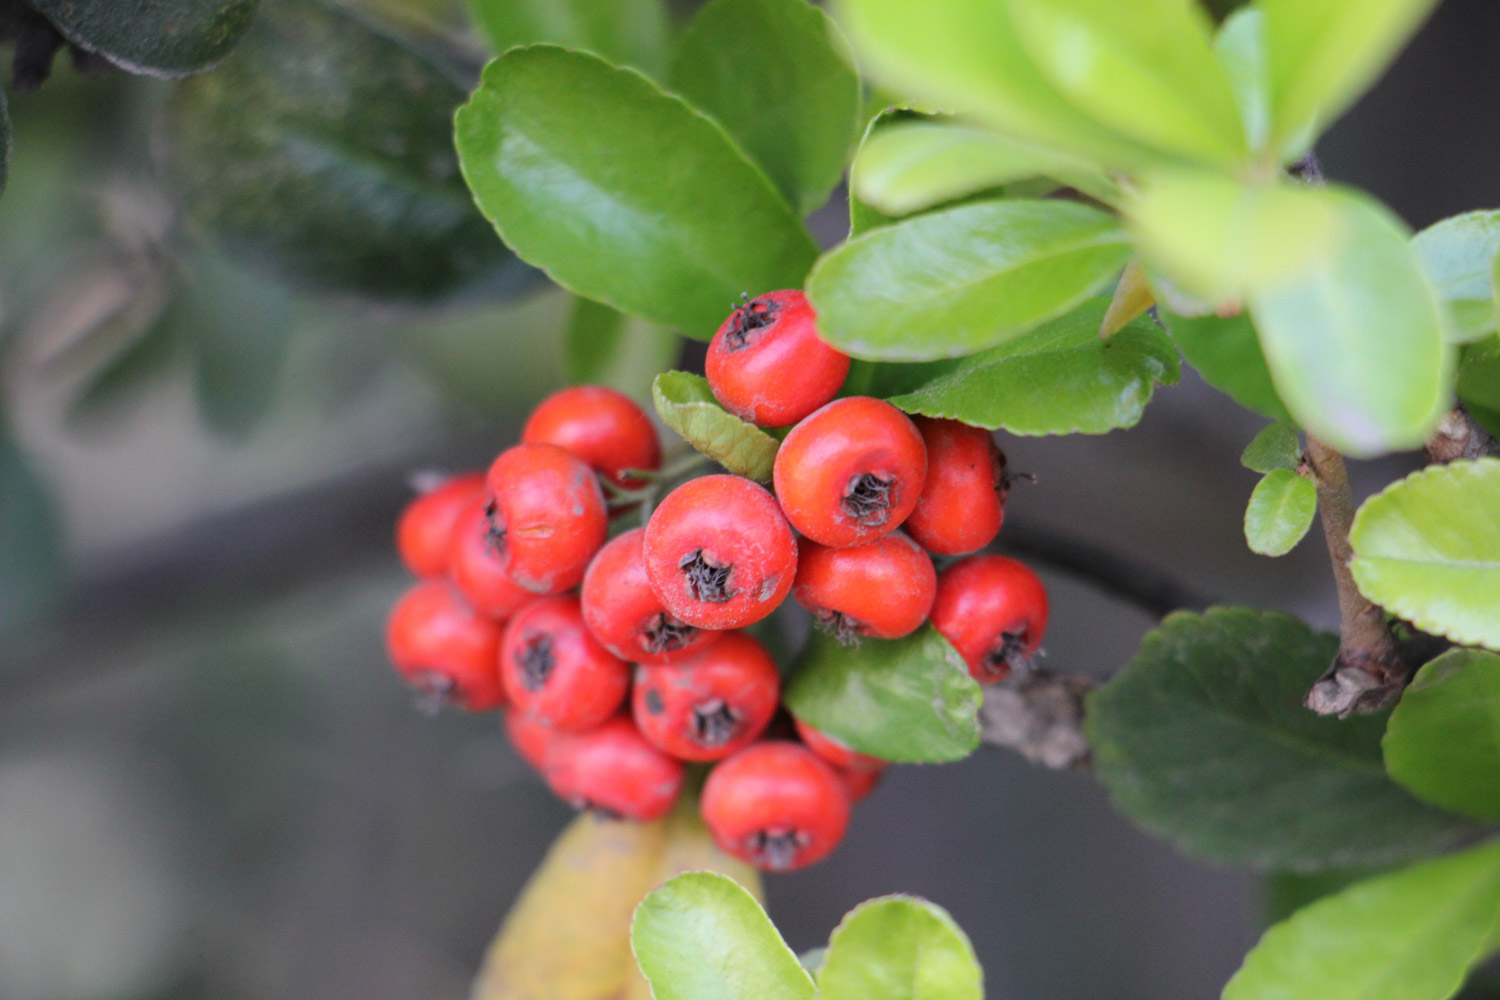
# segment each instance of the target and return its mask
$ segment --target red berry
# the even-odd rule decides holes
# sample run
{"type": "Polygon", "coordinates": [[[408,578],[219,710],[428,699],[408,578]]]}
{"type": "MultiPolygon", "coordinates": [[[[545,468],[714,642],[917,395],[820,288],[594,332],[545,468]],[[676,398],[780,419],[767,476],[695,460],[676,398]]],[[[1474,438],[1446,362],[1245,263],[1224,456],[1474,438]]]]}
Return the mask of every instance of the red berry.
{"type": "Polygon", "coordinates": [[[498,663],[506,692],[515,708],[556,729],[581,730],[596,726],[615,713],[626,696],[630,678],[630,666],[601,647],[586,630],[577,598],[567,594],[534,600],[515,614],[506,629],[498,663]]]}
{"type": "Polygon", "coordinates": [[[844,643],[857,641],[860,636],[889,640],[911,634],[924,623],[933,605],[937,577],[930,556],[899,531],[862,545],[835,549],[804,539],[799,543],[798,568],[792,594],[797,601],[815,615],[819,623],[844,643]]]}
{"type": "Polygon", "coordinates": [[[666,753],[687,761],[720,760],[754,741],[769,723],[779,703],[780,676],[774,660],[761,644],[743,632],[727,632],[708,649],[671,665],[637,667],[632,698],[633,716],[644,737],[666,753]]]}
{"type": "Polygon", "coordinates": [[[547,751],[558,731],[521,711],[511,708],[505,714],[505,727],[510,741],[522,758],[538,771],[544,771],[547,751]]]}
{"type": "Polygon", "coordinates": [[[483,497],[484,475],[477,472],[452,477],[413,499],[400,513],[396,529],[396,546],[399,555],[411,572],[422,578],[435,578],[446,574],[449,566],[449,541],[455,524],[472,500],[483,497]]]}
{"type": "Polygon", "coordinates": [[[535,595],[521,587],[506,572],[502,555],[492,538],[486,500],[481,497],[476,498],[455,524],[450,544],[449,575],[454,585],[474,609],[497,621],[504,621],[525,603],[534,599],[535,595]]]}
{"type": "Polygon", "coordinates": [[[667,814],[676,800],[683,784],[684,766],[643,739],[628,715],[619,715],[584,733],[557,733],[547,750],[545,773],[550,786],[559,797],[579,808],[594,808],[615,816],[640,821],[652,820],[667,814]]]}
{"type": "Polygon", "coordinates": [[[841,548],[869,542],[897,528],[908,516],[919,501],[926,473],[926,454],[921,435],[907,416],[886,402],[868,397],[849,397],[827,404],[793,428],[779,449],[774,464],[775,491],[788,520],[797,531],[823,545],[841,548]]]}
{"type": "Polygon", "coordinates": [[[729,411],[758,425],[779,427],[794,424],[835,397],[850,368],[849,357],[826,344],[817,336],[814,311],[801,290],[769,292],[736,308],[714,335],[706,352],[705,373],[714,397],[729,411]]]}
{"type": "Polygon", "coordinates": [[[1004,556],[984,555],[966,558],[951,565],[939,575],[937,595],[931,615],[933,625],[961,654],[975,679],[983,683],[1001,680],[1017,669],[1024,669],[1042,641],[1048,618],[1048,601],[1042,582],[1028,567],[1016,560],[1004,556]]]}
{"type": "Polygon", "coordinates": [[[795,730],[807,747],[831,765],[837,768],[847,770],[867,770],[884,768],[888,762],[883,759],[854,751],[842,742],[818,730],[798,719],[794,719],[795,730]]]}
{"type": "Polygon", "coordinates": [[[724,630],[746,626],[769,615],[784,599],[796,576],[796,540],[774,497],[752,481],[733,475],[708,475],[680,485],[665,498],[650,517],[643,542],[648,578],[666,610],[682,621],[700,628],[724,630]]]}
{"type": "Polygon", "coordinates": [[[506,700],[495,661],[501,638],[501,628],[469,607],[445,581],[424,581],[409,589],[394,605],[388,620],[387,645],[392,662],[408,683],[423,693],[425,701],[434,707],[449,704],[475,711],[494,709],[506,700]]]}
{"type": "Polygon", "coordinates": [[[925,442],[928,461],[926,480],[919,502],[903,526],[913,539],[930,552],[940,555],[960,555],[978,551],[994,539],[1002,526],[1007,488],[1005,459],[988,431],[951,420],[917,417],[915,422],[925,442]]]}
{"type": "Polygon", "coordinates": [[[621,477],[621,469],[656,470],[661,462],[657,433],[644,411],[624,394],[603,386],[575,386],[552,393],[533,410],[522,431],[521,442],[551,444],[567,449],[618,486],[633,488],[643,485],[640,481],[621,477]]]}
{"type": "Polygon", "coordinates": [[[751,745],[717,765],[706,780],[701,799],[702,816],[719,848],[768,872],[799,869],[826,856],[841,841],[849,821],[850,801],[844,782],[833,768],[801,744],[782,741],[766,741],[751,745]]]}
{"type": "Polygon", "coordinates": [[[588,567],[581,590],[582,611],[589,630],[604,647],[621,658],[637,663],[658,664],[680,661],[714,642],[721,633],[686,624],[664,609],[647,576],[644,552],[645,529],[637,528],[623,533],[602,547],[588,567]]]}
{"type": "Polygon", "coordinates": [[[547,444],[519,444],[500,454],[488,471],[486,482],[491,500],[492,533],[506,571],[517,584],[534,593],[557,593],[578,584],[590,559],[606,539],[607,517],[602,493],[595,474],[585,463],[559,446],[547,444]]]}

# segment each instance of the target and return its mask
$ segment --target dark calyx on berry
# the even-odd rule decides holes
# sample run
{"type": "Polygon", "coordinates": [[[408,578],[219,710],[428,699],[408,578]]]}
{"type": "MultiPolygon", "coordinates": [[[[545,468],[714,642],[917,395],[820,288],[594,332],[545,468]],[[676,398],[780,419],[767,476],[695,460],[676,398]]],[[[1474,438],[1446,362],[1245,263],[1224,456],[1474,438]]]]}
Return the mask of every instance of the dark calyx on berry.
{"type": "Polygon", "coordinates": [[[698,600],[711,603],[723,603],[728,601],[739,591],[729,589],[728,582],[733,565],[718,565],[705,555],[702,549],[697,549],[681,558],[678,566],[685,574],[694,597],[698,600]]]}
{"type": "Polygon", "coordinates": [[[436,671],[424,670],[410,675],[409,682],[415,690],[414,706],[419,713],[429,717],[436,716],[444,708],[454,703],[457,698],[457,683],[454,678],[436,671]]]}
{"type": "Polygon", "coordinates": [[[806,839],[800,832],[794,829],[788,830],[769,830],[761,829],[754,834],[752,840],[752,849],[757,859],[766,869],[775,871],[788,869],[794,865],[806,839]]]}
{"type": "Polygon", "coordinates": [[[740,718],[722,699],[712,699],[694,706],[692,710],[693,737],[696,742],[707,749],[713,749],[723,746],[733,739],[739,730],[740,718]]]}
{"type": "Polygon", "coordinates": [[[857,645],[865,633],[865,627],[863,623],[841,611],[820,608],[816,613],[816,620],[819,628],[831,635],[842,645],[857,645]]]}
{"type": "MultiPolygon", "coordinates": [[[[651,624],[642,630],[642,646],[648,654],[656,655],[681,649],[691,643],[698,633],[698,628],[681,622],[664,612],[659,612],[652,620],[651,624]]],[[[724,574],[726,581],[728,572],[726,567],[724,574]]]]}
{"type": "Polygon", "coordinates": [[[733,325],[725,337],[725,346],[732,350],[738,350],[749,346],[753,339],[753,332],[773,324],[779,308],[778,303],[770,298],[757,298],[735,308],[733,316],[733,325]]]}
{"type": "Polygon", "coordinates": [[[869,527],[878,527],[887,521],[893,501],[893,480],[884,479],[871,473],[862,473],[851,480],[842,499],[843,510],[860,524],[869,527]]]}
{"type": "Polygon", "coordinates": [[[654,688],[647,691],[644,696],[644,701],[647,712],[652,715],[660,715],[665,709],[665,704],[663,699],[659,692],[654,688]]]}
{"type": "Polygon", "coordinates": [[[503,551],[506,543],[506,529],[497,517],[498,511],[496,502],[491,499],[484,508],[484,520],[486,535],[491,550],[503,551]]]}
{"type": "Polygon", "coordinates": [[[537,635],[527,639],[522,649],[515,654],[517,665],[521,668],[523,685],[527,691],[538,691],[544,688],[557,662],[552,651],[553,641],[549,635],[537,635]]]}
{"type": "Polygon", "coordinates": [[[983,657],[983,666],[989,673],[996,674],[1020,673],[1029,669],[1031,665],[1030,659],[1023,651],[1026,646],[1026,632],[1001,632],[998,643],[983,657]]]}

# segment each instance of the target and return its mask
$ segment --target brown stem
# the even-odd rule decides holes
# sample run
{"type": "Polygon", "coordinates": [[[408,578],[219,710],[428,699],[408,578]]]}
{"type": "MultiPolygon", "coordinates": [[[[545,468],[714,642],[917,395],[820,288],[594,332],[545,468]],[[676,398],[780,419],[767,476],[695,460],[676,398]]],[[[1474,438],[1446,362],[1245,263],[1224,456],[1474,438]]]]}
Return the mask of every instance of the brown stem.
{"type": "Polygon", "coordinates": [[[1088,770],[1091,759],[1091,750],[1081,730],[1085,695],[1099,685],[1099,681],[1083,675],[1058,674],[1036,668],[1012,676],[986,688],[981,717],[984,743],[1016,750],[1031,762],[1054,770],[1071,769],[1088,770]]]}
{"type": "Polygon", "coordinates": [[[1320,517],[1332,563],[1341,616],[1340,648],[1331,666],[1309,691],[1303,705],[1319,714],[1346,717],[1353,713],[1372,713],[1394,702],[1410,676],[1380,609],[1361,596],[1349,567],[1354,555],[1348,539],[1355,509],[1343,456],[1308,434],[1306,460],[1317,491],[1320,517]]]}
{"type": "Polygon", "coordinates": [[[1463,459],[1474,459],[1487,456],[1500,457],[1500,442],[1475,420],[1462,404],[1458,404],[1441,421],[1433,435],[1426,443],[1425,448],[1429,461],[1435,463],[1446,463],[1463,459]]]}

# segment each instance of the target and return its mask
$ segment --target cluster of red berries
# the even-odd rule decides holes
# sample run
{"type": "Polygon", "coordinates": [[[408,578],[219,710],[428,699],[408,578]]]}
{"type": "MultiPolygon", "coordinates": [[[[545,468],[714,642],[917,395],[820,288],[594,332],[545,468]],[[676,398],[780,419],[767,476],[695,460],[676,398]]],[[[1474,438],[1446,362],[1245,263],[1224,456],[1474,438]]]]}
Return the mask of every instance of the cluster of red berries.
{"type": "Polygon", "coordinates": [[[763,427],[790,427],[774,461],[774,493],[744,477],[722,474],[689,479],[662,498],[645,525],[607,539],[611,514],[632,511],[661,460],[657,438],[645,413],[625,396],[599,386],[564,389],[545,400],[526,422],[521,443],[501,453],[486,473],[455,476],[411,502],[398,521],[397,549],[420,581],[398,601],[389,619],[388,648],[398,671],[431,702],[479,710],[504,708],[511,741],[563,799],[641,821],[664,815],[679,796],[688,763],[712,764],[699,800],[705,823],[723,850],[768,870],[798,868],[824,857],[844,835],[852,803],[869,793],[885,765],[780,712],[781,674],[768,651],[744,629],[771,614],[789,594],[842,642],[900,638],[930,619],[981,682],[1000,680],[1036,652],[1047,622],[1047,599],[1039,579],[1020,562],[995,555],[968,556],[937,572],[931,556],[961,556],[987,546],[1002,526],[1007,481],[1003,457],[986,431],[952,421],[910,418],[886,402],[865,396],[835,399],[851,362],[817,338],[812,310],[801,292],[781,290],[736,307],[708,347],[706,373],[715,396],[726,409],[763,427]]]}

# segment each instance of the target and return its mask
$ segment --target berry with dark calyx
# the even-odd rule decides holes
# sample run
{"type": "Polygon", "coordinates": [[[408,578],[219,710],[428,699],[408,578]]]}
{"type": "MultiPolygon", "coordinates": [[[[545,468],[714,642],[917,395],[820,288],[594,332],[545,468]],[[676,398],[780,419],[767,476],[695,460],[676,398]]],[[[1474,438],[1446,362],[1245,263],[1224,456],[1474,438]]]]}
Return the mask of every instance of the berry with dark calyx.
{"type": "Polygon", "coordinates": [[[913,633],[927,619],[935,597],[937,576],[930,556],[899,530],[863,545],[834,549],[803,539],[799,542],[798,571],[791,595],[814,615],[820,627],[832,633],[842,644],[857,642],[860,638],[893,639],[913,633]]]}
{"type": "Polygon", "coordinates": [[[665,609],[681,621],[700,628],[724,630],[746,626],[769,615],[783,601],[795,578],[797,550],[795,537],[774,496],[748,479],[722,473],[691,480],[672,491],[654,511],[646,527],[643,548],[649,581],[665,609]]]}
{"type": "Polygon", "coordinates": [[[884,768],[888,762],[880,758],[854,751],[842,742],[818,730],[799,719],[794,719],[795,728],[798,735],[807,747],[834,767],[847,770],[867,770],[884,768]]]}
{"type": "Polygon", "coordinates": [[[642,735],[663,751],[686,762],[720,760],[756,740],[772,718],[779,703],[780,677],[774,660],[760,643],[743,632],[727,632],[710,647],[674,664],[637,667],[632,697],[633,715],[642,735]]]}
{"type": "Polygon", "coordinates": [[[486,500],[479,496],[457,520],[450,543],[449,575],[454,585],[475,610],[497,621],[504,621],[523,605],[537,596],[518,585],[506,572],[500,551],[491,542],[486,500]]]}
{"type": "Polygon", "coordinates": [[[580,594],[584,619],[591,633],[607,650],[624,659],[642,664],[661,664],[681,661],[713,643],[721,633],[688,625],[667,611],[651,586],[646,570],[644,551],[645,529],[637,528],[622,533],[599,550],[585,574],[580,594]]]}
{"type": "Polygon", "coordinates": [[[665,754],[643,738],[628,715],[617,715],[590,731],[556,734],[546,750],[545,775],[554,793],[577,808],[592,808],[613,817],[642,821],[654,820],[668,813],[681,792],[685,770],[683,763],[665,754]]]}
{"type": "Polygon", "coordinates": [[[981,683],[998,682],[1016,671],[1027,669],[1042,640],[1048,620],[1048,599],[1042,582],[1025,564],[1002,555],[979,555],[960,560],[939,574],[936,600],[930,617],[935,628],[955,647],[965,661],[972,676],[981,683]]]}
{"type": "Polygon", "coordinates": [[[545,769],[547,751],[558,731],[521,711],[511,708],[505,712],[505,726],[509,740],[520,756],[535,769],[542,773],[545,769]]]}
{"type": "Polygon", "coordinates": [[[720,849],[765,871],[785,871],[803,867],[824,858],[841,840],[849,823],[850,803],[848,791],[835,769],[801,744],[787,741],[764,741],[750,745],[717,765],[707,778],[701,798],[702,817],[720,849]]]}
{"type": "Polygon", "coordinates": [[[549,444],[519,444],[501,453],[487,472],[486,483],[490,499],[491,541],[501,555],[504,569],[517,584],[534,593],[557,593],[579,584],[590,559],[607,538],[607,516],[603,496],[596,475],[588,465],[563,448],[549,444]]]}
{"type": "Polygon", "coordinates": [[[851,358],[821,341],[816,331],[814,311],[802,291],[786,290],[767,293],[736,307],[711,340],[705,359],[705,374],[714,397],[731,413],[762,426],[779,427],[794,424],[835,397],[848,373],[851,358]]]}
{"type": "Polygon", "coordinates": [[[414,498],[399,514],[396,529],[396,545],[399,556],[413,574],[424,579],[442,577],[449,569],[450,542],[456,522],[473,501],[482,499],[484,491],[484,474],[476,472],[450,477],[414,498]]]}
{"type": "Polygon", "coordinates": [[[547,443],[567,449],[621,488],[639,488],[643,482],[620,475],[624,469],[656,470],[660,463],[660,447],[656,432],[645,412],[631,399],[618,391],[602,386],[574,386],[552,393],[533,410],[522,431],[521,443],[547,443]]]}
{"type": "Polygon", "coordinates": [[[514,615],[506,628],[499,656],[500,673],[508,697],[517,710],[559,730],[582,730],[598,725],[617,711],[628,693],[630,666],[597,643],[585,627],[577,598],[568,594],[533,600],[514,615]]]}
{"type": "Polygon", "coordinates": [[[908,417],[885,401],[867,397],[847,397],[827,404],[795,426],[779,448],[774,464],[775,493],[789,521],[798,532],[827,547],[844,547],[868,543],[900,526],[918,503],[926,476],[927,458],[921,435],[908,417]]]}
{"type": "Polygon", "coordinates": [[[496,661],[501,639],[500,626],[471,609],[446,581],[422,581],[402,595],[390,613],[387,628],[387,647],[393,664],[406,681],[420,693],[419,706],[430,712],[449,705],[480,712],[499,707],[506,701],[496,661]]]}
{"type": "Polygon", "coordinates": [[[1002,526],[1008,483],[1004,456],[987,430],[952,420],[918,417],[914,420],[923,438],[928,458],[926,482],[917,505],[903,527],[920,546],[937,555],[961,555],[977,551],[992,542],[1002,526]]]}

